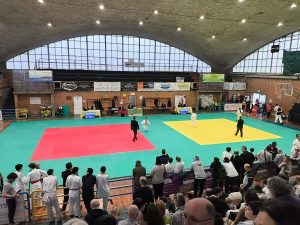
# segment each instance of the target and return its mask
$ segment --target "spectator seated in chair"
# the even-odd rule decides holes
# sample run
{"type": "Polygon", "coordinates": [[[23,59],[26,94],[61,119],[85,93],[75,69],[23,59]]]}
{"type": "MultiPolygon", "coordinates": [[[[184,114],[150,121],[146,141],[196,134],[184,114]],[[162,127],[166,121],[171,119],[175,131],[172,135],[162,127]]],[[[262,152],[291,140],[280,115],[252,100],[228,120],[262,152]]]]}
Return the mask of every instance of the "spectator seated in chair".
{"type": "Polygon", "coordinates": [[[56,112],[56,116],[64,116],[64,111],[62,105],[58,105],[60,106],[58,107],[56,112]]]}

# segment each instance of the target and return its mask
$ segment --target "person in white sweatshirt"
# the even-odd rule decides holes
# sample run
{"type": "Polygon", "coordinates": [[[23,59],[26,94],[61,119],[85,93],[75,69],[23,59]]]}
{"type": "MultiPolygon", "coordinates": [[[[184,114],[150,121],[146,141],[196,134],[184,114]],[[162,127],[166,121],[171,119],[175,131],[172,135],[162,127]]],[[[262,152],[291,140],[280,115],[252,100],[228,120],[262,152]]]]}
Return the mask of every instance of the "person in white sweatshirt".
{"type": "Polygon", "coordinates": [[[225,156],[223,166],[224,167],[226,172],[225,187],[225,193],[227,193],[227,194],[231,192],[231,189],[233,185],[239,185],[239,175],[237,171],[232,163],[227,156],[226,158],[225,156]]]}
{"type": "Polygon", "coordinates": [[[194,196],[197,197],[201,197],[203,192],[204,187],[206,179],[206,177],[207,177],[202,164],[199,159],[199,156],[195,156],[194,160],[191,165],[190,170],[191,171],[193,171],[195,176],[194,185],[194,196]],[[200,189],[199,191],[198,193],[198,189],[200,189]]]}

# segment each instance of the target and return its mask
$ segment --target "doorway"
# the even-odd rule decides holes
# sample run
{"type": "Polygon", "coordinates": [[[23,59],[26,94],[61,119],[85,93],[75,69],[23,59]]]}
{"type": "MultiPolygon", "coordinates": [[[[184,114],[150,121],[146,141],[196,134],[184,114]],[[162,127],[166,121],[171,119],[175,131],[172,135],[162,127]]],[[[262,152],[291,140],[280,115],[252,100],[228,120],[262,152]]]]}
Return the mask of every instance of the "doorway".
{"type": "Polygon", "coordinates": [[[128,104],[132,104],[132,105],[136,106],[136,96],[134,95],[129,95],[128,98],[128,104]]]}

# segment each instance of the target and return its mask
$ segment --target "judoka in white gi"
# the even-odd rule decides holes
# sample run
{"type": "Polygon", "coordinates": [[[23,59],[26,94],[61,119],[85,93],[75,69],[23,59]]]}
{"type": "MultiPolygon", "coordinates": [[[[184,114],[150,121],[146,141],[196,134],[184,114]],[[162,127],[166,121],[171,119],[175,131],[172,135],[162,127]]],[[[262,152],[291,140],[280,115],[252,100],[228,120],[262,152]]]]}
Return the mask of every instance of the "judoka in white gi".
{"type": "MultiPolygon", "coordinates": [[[[41,189],[42,187],[41,180],[45,177],[47,176],[47,172],[43,170],[39,169],[37,169],[37,164],[35,163],[31,163],[27,166],[32,170],[28,173],[27,178],[27,179],[30,183],[30,195],[34,190],[41,189]]],[[[36,199],[37,206],[38,205],[42,205],[41,192],[34,192],[33,197],[32,199],[36,199]]]]}
{"type": "Polygon", "coordinates": [[[47,171],[48,177],[43,178],[43,184],[42,182],[43,190],[43,201],[45,202],[49,220],[51,221],[49,222],[54,222],[55,220],[55,218],[53,214],[52,207],[54,207],[56,212],[57,217],[58,221],[62,219],[61,212],[58,201],[57,197],[56,192],[58,186],[57,177],[55,176],[53,176],[53,169],[50,169],[47,171]]]}
{"type": "Polygon", "coordinates": [[[142,122],[142,131],[148,131],[150,123],[150,122],[146,116],[145,118],[142,122]]]}
{"type": "Polygon", "coordinates": [[[22,164],[17,164],[15,167],[16,171],[17,172],[15,172],[18,176],[16,180],[16,184],[15,189],[18,193],[20,191],[22,192],[26,192],[26,184],[28,183],[27,176],[26,178],[22,172],[23,166],[22,164]]]}
{"type": "Polygon", "coordinates": [[[72,170],[72,174],[67,177],[66,183],[66,187],[69,188],[69,202],[70,212],[70,216],[80,217],[80,190],[82,187],[82,181],[81,177],[78,176],[78,172],[79,168],[77,167],[73,167],[72,170]]]}
{"type": "Polygon", "coordinates": [[[192,113],[191,115],[192,127],[197,127],[197,114],[196,113],[192,113]]]}
{"type": "Polygon", "coordinates": [[[241,108],[240,108],[238,108],[236,113],[237,117],[237,122],[242,115],[243,111],[241,108]]]}

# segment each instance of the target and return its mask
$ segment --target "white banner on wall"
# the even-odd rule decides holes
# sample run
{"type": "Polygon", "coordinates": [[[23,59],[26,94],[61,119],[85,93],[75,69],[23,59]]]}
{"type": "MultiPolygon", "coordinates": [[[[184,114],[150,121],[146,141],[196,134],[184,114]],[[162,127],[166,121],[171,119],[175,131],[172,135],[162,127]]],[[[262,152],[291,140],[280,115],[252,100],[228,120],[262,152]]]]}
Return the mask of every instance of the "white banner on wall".
{"type": "Polygon", "coordinates": [[[121,82],[108,82],[107,85],[107,90],[110,91],[121,91],[121,82]]]}
{"type": "Polygon", "coordinates": [[[226,90],[246,90],[246,82],[224,82],[224,86],[223,89],[226,90]]]}
{"type": "Polygon", "coordinates": [[[188,82],[183,82],[181,83],[176,83],[176,90],[181,91],[189,91],[191,86],[190,87],[190,83],[188,82]]]}
{"type": "Polygon", "coordinates": [[[210,105],[213,101],[213,94],[206,94],[208,95],[201,94],[203,95],[199,95],[199,96],[201,100],[201,107],[206,107],[210,106],[210,105]]]}
{"type": "Polygon", "coordinates": [[[41,97],[30,97],[30,104],[33,105],[41,105],[41,97]]]}
{"type": "Polygon", "coordinates": [[[53,75],[52,71],[48,70],[29,70],[29,79],[31,79],[37,81],[52,81],[53,77],[52,79],[52,73],[53,75]]]}
{"type": "Polygon", "coordinates": [[[237,108],[242,108],[242,104],[238,103],[235,103],[231,104],[225,104],[224,107],[224,111],[236,111],[239,109],[237,108]]]}
{"type": "Polygon", "coordinates": [[[175,83],[154,83],[154,90],[157,91],[176,91],[176,87],[175,83]]]}
{"type": "Polygon", "coordinates": [[[94,91],[107,91],[108,86],[107,88],[107,82],[94,82],[94,91]]]}

